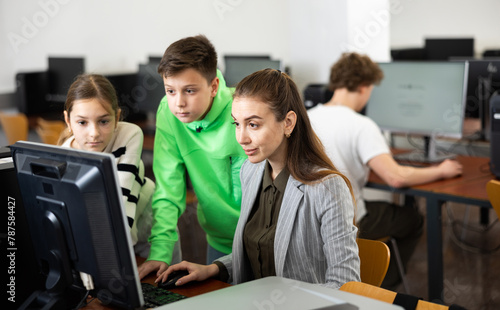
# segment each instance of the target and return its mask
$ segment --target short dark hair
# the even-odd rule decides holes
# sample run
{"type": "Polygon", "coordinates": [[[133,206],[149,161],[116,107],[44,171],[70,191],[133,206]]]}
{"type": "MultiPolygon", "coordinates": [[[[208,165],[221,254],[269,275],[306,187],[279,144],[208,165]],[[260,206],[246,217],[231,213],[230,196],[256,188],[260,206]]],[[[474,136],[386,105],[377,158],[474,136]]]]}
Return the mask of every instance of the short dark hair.
{"type": "Polygon", "coordinates": [[[186,69],[192,68],[196,70],[210,82],[212,80],[217,76],[217,54],[213,45],[204,35],[198,35],[196,36],[183,38],[171,44],[166,50],[162,58],[158,67],[158,73],[165,77],[173,76],[186,69]]]}
{"type": "Polygon", "coordinates": [[[361,86],[367,86],[380,83],[384,76],[382,71],[378,65],[371,60],[368,56],[355,53],[343,53],[338,61],[331,67],[329,83],[329,89],[333,91],[340,88],[345,88],[351,92],[356,91],[361,86]]]}

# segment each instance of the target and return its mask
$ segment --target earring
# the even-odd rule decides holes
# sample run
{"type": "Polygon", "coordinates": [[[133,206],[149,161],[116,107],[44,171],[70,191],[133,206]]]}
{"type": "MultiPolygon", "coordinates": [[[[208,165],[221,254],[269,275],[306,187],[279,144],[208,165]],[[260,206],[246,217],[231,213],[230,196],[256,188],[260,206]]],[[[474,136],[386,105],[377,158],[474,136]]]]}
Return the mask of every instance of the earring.
{"type": "Polygon", "coordinates": [[[291,134],[290,132],[289,132],[285,134],[286,138],[290,138],[291,134]]]}

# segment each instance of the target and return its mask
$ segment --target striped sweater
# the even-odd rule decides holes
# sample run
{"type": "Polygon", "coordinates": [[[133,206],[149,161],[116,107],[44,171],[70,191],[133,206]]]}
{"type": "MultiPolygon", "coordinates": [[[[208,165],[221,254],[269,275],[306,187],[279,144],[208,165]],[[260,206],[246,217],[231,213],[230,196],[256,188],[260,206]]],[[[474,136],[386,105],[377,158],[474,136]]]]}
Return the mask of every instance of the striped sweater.
{"type": "MultiPolygon", "coordinates": [[[[125,210],[129,225],[131,228],[132,241],[135,246],[139,242],[146,242],[150,234],[150,230],[152,221],[151,200],[155,187],[154,182],[144,176],[145,169],[141,158],[143,143],[143,132],[137,125],[125,122],[119,122],[113,137],[104,150],[104,152],[113,154],[116,159],[119,182],[122,192],[125,210]]],[[[73,135],[61,145],[65,147],[70,147],[74,139],[73,135]]]]}

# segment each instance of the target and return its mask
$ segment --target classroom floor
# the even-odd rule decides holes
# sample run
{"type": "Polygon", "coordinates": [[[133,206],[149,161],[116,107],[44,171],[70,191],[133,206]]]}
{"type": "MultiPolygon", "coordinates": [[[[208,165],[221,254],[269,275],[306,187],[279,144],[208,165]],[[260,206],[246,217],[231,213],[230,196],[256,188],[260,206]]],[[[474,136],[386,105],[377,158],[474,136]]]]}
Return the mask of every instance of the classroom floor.
{"type": "MultiPolygon", "coordinates": [[[[462,204],[451,203],[442,207],[443,237],[444,276],[444,300],[447,305],[456,304],[470,310],[477,309],[485,310],[492,309],[500,309],[500,249],[490,251],[495,248],[500,248],[500,224],[494,211],[490,209],[489,216],[489,223],[484,226],[480,223],[479,207],[473,206],[468,207],[462,204]],[[465,223],[467,227],[463,229],[465,223]]],[[[427,299],[427,246],[425,233],[418,245],[416,250],[409,263],[407,277],[410,284],[410,294],[427,299]]],[[[419,199],[420,210],[425,214],[425,199],[419,199]]],[[[404,293],[404,289],[401,284],[397,290],[404,293]]]]}

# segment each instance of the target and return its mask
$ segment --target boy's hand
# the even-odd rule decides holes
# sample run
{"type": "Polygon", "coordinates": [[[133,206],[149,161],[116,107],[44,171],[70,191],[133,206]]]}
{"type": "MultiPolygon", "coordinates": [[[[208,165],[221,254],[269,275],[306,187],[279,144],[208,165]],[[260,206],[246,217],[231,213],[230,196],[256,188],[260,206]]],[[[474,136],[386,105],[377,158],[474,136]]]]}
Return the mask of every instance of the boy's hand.
{"type": "Polygon", "coordinates": [[[168,267],[168,266],[169,265],[164,262],[160,261],[150,260],[151,261],[146,261],[143,263],[138,267],[139,277],[141,280],[149,274],[154,271],[158,271],[156,273],[156,277],[160,276],[168,267]]]}

